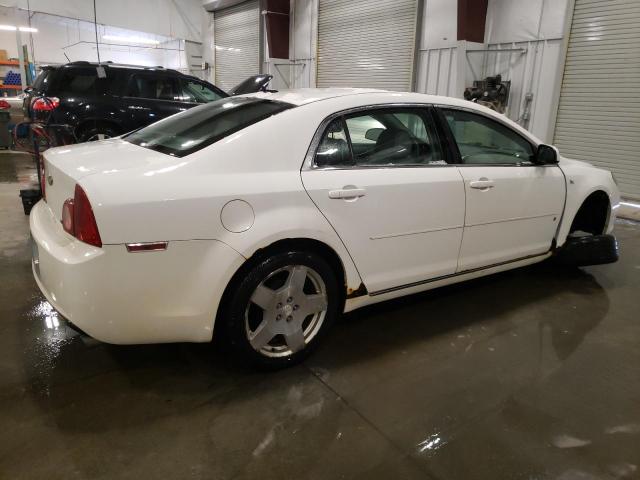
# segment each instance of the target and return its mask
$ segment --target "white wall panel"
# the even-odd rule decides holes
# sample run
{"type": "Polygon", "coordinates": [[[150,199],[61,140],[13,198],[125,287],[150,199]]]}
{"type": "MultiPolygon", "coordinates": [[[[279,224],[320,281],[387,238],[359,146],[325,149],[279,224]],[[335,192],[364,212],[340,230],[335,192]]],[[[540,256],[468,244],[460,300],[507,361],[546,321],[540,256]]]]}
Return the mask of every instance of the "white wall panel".
{"type": "Polygon", "coordinates": [[[551,141],[552,133],[551,122],[554,110],[554,94],[556,86],[562,47],[562,40],[568,0],[489,0],[485,32],[485,44],[475,44],[471,42],[456,42],[457,15],[456,2],[443,0],[425,0],[422,35],[417,67],[416,90],[425,93],[451,95],[462,99],[465,86],[471,86],[474,80],[481,80],[490,75],[502,74],[504,80],[512,81],[512,87],[507,115],[524,126],[541,139],[551,141]],[[511,49],[521,49],[526,52],[471,52],[484,49],[500,50],[511,49]],[[532,99],[528,109],[526,98],[529,93],[532,99]]]}
{"type": "MultiPolygon", "coordinates": [[[[97,19],[99,23],[145,32],[153,33],[200,42],[201,36],[202,17],[205,13],[201,0],[96,0],[97,19]]],[[[87,0],[29,0],[29,6],[32,11],[40,12],[88,21],[94,21],[93,1],[87,0]]],[[[2,0],[0,4],[11,7],[16,6],[22,9],[27,9],[27,0],[2,0]]]]}
{"type": "Polygon", "coordinates": [[[315,86],[315,56],[317,41],[317,26],[318,0],[291,0],[290,5],[290,33],[289,58],[285,59],[265,58],[268,53],[268,48],[265,53],[264,71],[273,75],[274,77],[271,83],[271,87],[278,90],[294,88],[306,88],[315,86]]]}
{"type": "Polygon", "coordinates": [[[184,41],[184,54],[186,61],[186,70],[189,74],[205,80],[206,71],[202,68],[203,56],[203,44],[198,42],[184,41]]]}
{"type": "Polygon", "coordinates": [[[474,80],[483,77],[483,55],[476,54],[466,51],[484,48],[484,44],[463,41],[459,41],[452,46],[421,49],[418,61],[418,68],[416,82],[416,92],[462,98],[466,86],[470,86],[474,80]]]}
{"type": "Polygon", "coordinates": [[[457,39],[457,0],[424,0],[424,5],[422,15],[421,49],[429,49],[449,46],[456,43],[457,39]]]}
{"type": "Polygon", "coordinates": [[[509,103],[506,114],[510,118],[523,126],[540,138],[547,141],[551,140],[549,132],[549,120],[553,113],[554,106],[552,101],[555,84],[555,77],[562,47],[562,40],[539,40],[535,41],[495,44],[487,45],[491,52],[470,54],[482,56],[483,69],[479,78],[500,74],[503,80],[512,82],[509,103]],[[527,100],[527,95],[531,95],[531,101],[527,100]]]}
{"type": "Polygon", "coordinates": [[[449,96],[462,97],[462,92],[457,91],[458,58],[458,46],[428,49],[420,52],[419,63],[420,67],[418,71],[416,82],[416,91],[429,94],[449,96]]]}
{"type": "Polygon", "coordinates": [[[203,18],[202,27],[203,34],[202,38],[203,52],[203,60],[208,66],[208,67],[203,74],[204,79],[212,83],[215,83],[214,73],[215,71],[215,43],[214,24],[213,13],[209,12],[206,12],[203,18]]]}
{"type": "MultiPolygon", "coordinates": [[[[34,13],[31,19],[31,25],[39,31],[31,34],[35,56],[29,59],[39,64],[63,64],[69,61],[97,61],[94,26],[91,22],[40,13],[34,13]]],[[[183,40],[173,40],[169,37],[98,24],[98,36],[100,40],[100,57],[102,61],[108,61],[149,66],[162,66],[187,71],[187,62],[183,40]],[[119,44],[102,38],[104,34],[126,37],[142,37],[161,42],[153,46],[119,44]]],[[[27,12],[4,7],[0,7],[0,24],[27,24],[27,12]]],[[[11,31],[0,31],[0,43],[10,57],[17,57],[16,34],[11,31]]],[[[22,33],[22,43],[30,45],[29,34],[22,33]]]]}
{"type": "Polygon", "coordinates": [[[485,41],[490,44],[529,41],[541,39],[555,39],[563,37],[568,0],[489,0],[488,5],[485,33],[485,41]]]}

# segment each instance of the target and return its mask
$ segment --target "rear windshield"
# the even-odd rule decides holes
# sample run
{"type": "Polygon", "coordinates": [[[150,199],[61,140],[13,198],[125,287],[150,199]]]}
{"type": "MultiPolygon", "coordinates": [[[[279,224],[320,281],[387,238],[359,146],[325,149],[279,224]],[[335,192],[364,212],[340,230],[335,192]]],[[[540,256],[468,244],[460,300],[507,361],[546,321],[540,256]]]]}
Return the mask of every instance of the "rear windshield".
{"type": "Polygon", "coordinates": [[[165,119],[124,136],[125,140],[140,146],[178,157],[183,157],[214,143],[231,134],[283,111],[292,108],[291,104],[275,101],[244,97],[222,99],[193,108],[165,119]]]}
{"type": "Polygon", "coordinates": [[[35,80],[33,85],[33,89],[38,92],[46,92],[49,85],[50,81],[53,77],[51,69],[44,69],[40,73],[35,80]]]}

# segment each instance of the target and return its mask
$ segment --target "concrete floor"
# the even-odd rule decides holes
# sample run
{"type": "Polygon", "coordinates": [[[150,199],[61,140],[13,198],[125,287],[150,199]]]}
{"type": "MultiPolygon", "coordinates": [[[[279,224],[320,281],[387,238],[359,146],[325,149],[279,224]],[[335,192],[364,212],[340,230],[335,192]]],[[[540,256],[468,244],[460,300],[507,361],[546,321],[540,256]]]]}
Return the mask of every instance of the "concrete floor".
{"type": "Polygon", "coordinates": [[[31,274],[27,218],[21,211],[17,182],[29,179],[28,158],[7,154],[0,156],[0,479],[276,478],[449,479],[591,479],[640,478],[640,225],[621,221],[616,228],[623,258],[618,264],[567,271],[544,264],[406,298],[347,315],[336,325],[322,347],[303,365],[273,374],[256,373],[234,366],[221,346],[187,344],[121,347],[84,341],[67,327],[39,293],[31,274]]]}

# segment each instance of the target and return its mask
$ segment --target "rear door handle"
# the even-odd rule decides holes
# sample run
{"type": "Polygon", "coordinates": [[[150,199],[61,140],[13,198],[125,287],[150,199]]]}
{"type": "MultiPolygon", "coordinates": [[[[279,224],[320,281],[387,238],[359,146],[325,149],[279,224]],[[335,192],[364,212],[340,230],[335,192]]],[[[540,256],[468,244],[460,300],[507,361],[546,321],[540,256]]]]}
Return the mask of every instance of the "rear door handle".
{"type": "Polygon", "coordinates": [[[361,188],[342,188],[344,189],[330,190],[328,193],[329,198],[334,199],[352,199],[361,197],[366,194],[366,190],[361,188]]]}
{"type": "Polygon", "coordinates": [[[482,178],[476,181],[471,181],[469,184],[470,187],[476,189],[486,190],[494,187],[494,181],[490,180],[486,178],[482,178]]]}

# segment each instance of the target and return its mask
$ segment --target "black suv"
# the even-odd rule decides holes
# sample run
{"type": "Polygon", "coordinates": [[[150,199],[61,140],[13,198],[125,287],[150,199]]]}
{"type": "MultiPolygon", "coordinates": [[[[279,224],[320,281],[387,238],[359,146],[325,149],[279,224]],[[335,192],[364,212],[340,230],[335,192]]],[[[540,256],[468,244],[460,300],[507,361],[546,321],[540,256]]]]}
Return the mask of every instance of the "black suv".
{"type": "MultiPolygon", "coordinates": [[[[230,96],[226,92],[205,81],[176,71],[159,67],[146,67],[105,63],[74,62],[66,65],[44,67],[31,88],[27,88],[23,107],[27,117],[53,125],[64,125],[71,129],[77,140],[81,142],[113,137],[145,126],[168,116],[201,104],[230,96]]],[[[250,83],[255,91],[265,88],[271,76],[258,76],[250,83]]],[[[245,88],[241,93],[249,93],[245,88]]]]}

